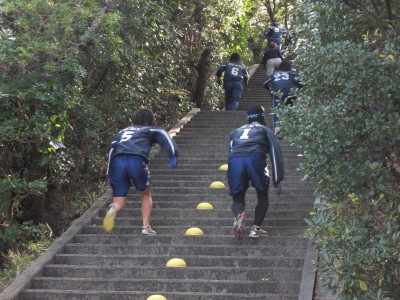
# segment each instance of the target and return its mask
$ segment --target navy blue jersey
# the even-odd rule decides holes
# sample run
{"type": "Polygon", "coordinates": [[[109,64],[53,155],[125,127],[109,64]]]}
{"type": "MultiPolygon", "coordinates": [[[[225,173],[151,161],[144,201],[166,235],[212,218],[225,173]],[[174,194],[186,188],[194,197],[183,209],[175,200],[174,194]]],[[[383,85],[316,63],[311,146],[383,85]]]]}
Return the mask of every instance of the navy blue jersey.
{"type": "Polygon", "coordinates": [[[245,84],[247,84],[249,78],[249,74],[247,68],[242,64],[238,62],[228,62],[221,64],[217,70],[215,75],[219,78],[223,75],[221,74],[224,73],[224,81],[229,81],[233,80],[237,81],[241,81],[245,84]]]}
{"type": "Polygon", "coordinates": [[[109,161],[118,154],[138,155],[144,157],[147,162],[149,162],[149,156],[151,148],[154,144],[159,144],[162,148],[168,152],[170,157],[177,157],[178,153],[177,147],[174,141],[170,137],[166,131],[160,128],[151,126],[130,126],[118,132],[114,137],[112,141],[112,147],[109,153],[109,161]]]}
{"type": "Polygon", "coordinates": [[[233,131],[230,136],[229,153],[229,157],[238,156],[245,156],[260,155],[266,159],[266,155],[269,154],[272,166],[273,180],[278,183],[284,179],[284,171],[283,160],[280,146],[275,136],[271,130],[257,122],[253,122],[253,123],[245,125],[233,131]]]}
{"type": "Polygon", "coordinates": [[[278,26],[276,26],[269,28],[264,34],[264,35],[267,39],[272,38],[282,38],[282,34],[283,36],[286,32],[286,28],[278,26]]]}
{"type": "Polygon", "coordinates": [[[272,84],[272,90],[273,92],[284,91],[290,92],[290,89],[294,87],[298,87],[299,88],[303,87],[303,85],[298,78],[298,74],[292,71],[277,71],[269,76],[264,82],[263,85],[265,88],[269,89],[269,84],[272,84]]]}

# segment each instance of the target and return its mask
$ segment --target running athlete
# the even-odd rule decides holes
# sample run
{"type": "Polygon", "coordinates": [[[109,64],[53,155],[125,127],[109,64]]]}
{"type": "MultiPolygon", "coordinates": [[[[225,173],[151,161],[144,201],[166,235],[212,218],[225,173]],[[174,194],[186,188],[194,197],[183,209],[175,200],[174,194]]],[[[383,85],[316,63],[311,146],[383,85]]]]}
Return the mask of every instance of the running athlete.
{"type": "Polygon", "coordinates": [[[269,154],[272,168],[272,179],[274,187],[277,188],[284,177],[284,171],[283,160],[279,143],[273,133],[265,126],[264,109],[261,105],[255,105],[250,107],[247,111],[248,124],[240,127],[233,131],[230,136],[228,166],[228,170],[227,174],[230,193],[233,199],[233,203],[231,208],[235,218],[234,225],[234,236],[241,239],[244,235],[245,207],[245,195],[250,183],[256,190],[258,202],[255,208],[255,215],[253,225],[249,235],[252,238],[257,238],[262,235],[268,235],[267,231],[261,228],[261,226],[267,212],[269,204],[268,191],[270,182],[266,160],[266,155],[269,154]]]}
{"type": "Polygon", "coordinates": [[[236,111],[238,107],[241,96],[245,85],[247,85],[249,78],[249,74],[247,69],[241,62],[241,57],[239,53],[233,53],[230,57],[230,62],[226,62],[220,65],[216,72],[217,79],[217,83],[220,84],[222,83],[221,78],[223,72],[224,74],[223,87],[225,91],[225,110],[230,111],[236,111]]]}
{"type": "Polygon", "coordinates": [[[278,22],[276,21],[273,22],[273,27],[270,28],[264,32],[265,39],[266,37],[269,45],[271,42],[275,42],[278,46],[279,49],[281,49],[282,43],[282,36],[285,35],[287,30],[284,27],[280,26],[278,22]]]}
{"type": "MultiPolygon", "coordinates": [[[[291,89],[296,87],[301,88],[305,85],[299,80],[298,75],[295,71],[292,71],[292,64],[288,61],[283,61],[279,66],[279,71],[272,74],[263,82],[263,86],[268,90],[270,90],[272,95],[274,99],[273,103],[273,107],[275,108],[280,106],[280,104],[293,106],[294,95],[291,94],[291,89]],[[282,96],[279,99],[279,94],[282,96]]],[[[277,129],[276,125],[278,118],[276,114],[274,114],[274,128],[277,129]]]]}
{"type": "Polygon", "coordinates": [[[283,57],[280,50],[279,50],[278,46],[275,42],[271,42],[268,48],[265,52],[261,63],[264,67],[266,70],[266,76],[268,77],[277,70],[279,69],[279,64],[283,61],[283,57]]]}
{"type": "Polygon", "coordinates": [[[177,161],[178,153],[176,144],[170,137],[166,131],[160,128],[156,127],[156,120],[152,111],[149,109],[142,108],[137,111],[134,118],[134,126],[127,127],[116,134],[111,144],[112,146],[109,153],[109,161],[107,173],[109,178],[109,182],[113,192],[113,202],[109,207],[103,221],[103,230],[108,233],[113,229],[117,212],[121,211],[126,205],[127,194],[132,182],[141,193],[142,204],[141,208],[143,225],[141,235],[154,235],[157,233],[150,227],[150,220],[152,209],[152,194],[150,185],[151,181],[148,167],[150,151],[154,144],[158,144],[169,153],[171,170],[177,168],[177,161]]]}

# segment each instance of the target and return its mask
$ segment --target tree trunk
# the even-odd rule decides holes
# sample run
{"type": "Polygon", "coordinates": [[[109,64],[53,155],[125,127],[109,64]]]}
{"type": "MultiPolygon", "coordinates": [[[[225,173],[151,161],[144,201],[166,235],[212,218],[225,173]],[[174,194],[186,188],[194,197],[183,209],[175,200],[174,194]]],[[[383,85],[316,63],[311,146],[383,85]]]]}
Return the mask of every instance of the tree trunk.
{"type": "Polygon", "coordinates": [[[267,9],[268,14],[270,19],[271,25],[273,25],[273,21],[275,20],[276,10],[276,5],[275,0],[266,0],[265,3],[264,3],[267,9]]]}
{"type": "Polygon", "coordinates": [[[207,108],[208,104],[205,100],[205,92],[208,82],[210,75],[210,64],[211,52],[209,49],[205,49],[202,53],[197,68],[198,73],[198,77],[196,86],[195,90],[193,94],[193,100],[196,104],[196,107],[203,109],[207,108]]]}
{"type": "MultiPolygon", "coordinates": [[[[28,221],[32,220],[36,224],[42,223],[46,220],[44,219],[45,214],[46,192],[42,193],[44,194],[38,195],[29,195],[26,197],[21,199],[19,203],[22,213],[20,221],[28,221]]],[[[32,144],[28,158],[28,164],[27,169],[23,172],[23,177],[27,182],[31,182],[45,178],[46,178],[48,182],[47,174],[48,175],[47,165],[43,166],[39,164],[41,154],[37,149],[35,144],[32,144]]]]}

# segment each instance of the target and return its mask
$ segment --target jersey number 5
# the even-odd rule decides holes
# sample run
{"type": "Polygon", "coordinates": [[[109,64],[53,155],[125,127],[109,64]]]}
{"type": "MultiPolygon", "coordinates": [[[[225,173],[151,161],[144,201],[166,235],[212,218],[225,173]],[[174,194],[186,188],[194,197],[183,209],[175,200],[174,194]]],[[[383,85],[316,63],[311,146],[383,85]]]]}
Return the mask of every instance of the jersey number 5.
{"type": "Polygon", "coordinates": [[[120,139],[120,142],[124,142],[132,138],[132,135],[136,132],[134,131],[125,131],[122,135],[120,139]]]}

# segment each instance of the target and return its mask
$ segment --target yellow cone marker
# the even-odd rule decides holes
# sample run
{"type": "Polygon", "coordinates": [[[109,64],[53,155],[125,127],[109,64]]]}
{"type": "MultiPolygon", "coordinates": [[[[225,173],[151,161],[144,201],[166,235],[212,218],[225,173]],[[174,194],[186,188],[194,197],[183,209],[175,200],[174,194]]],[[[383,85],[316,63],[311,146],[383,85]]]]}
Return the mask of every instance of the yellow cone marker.
{"type": "Polygon", "coordinates": [[[200,228],[194,227],[187,229],[185,234],[188,235],[204,235],[203,231],[200,228]]]}
{"type": "Polygon", "coordinates": [[[197,205],[197,209],[202,210],[209,210],[213,209],[213,207],[210,203],[206,202],[202,202],[197,205]]]}
{"type": "Polygon", "coordinates": [[[226,171],[228,170],[228,164],[224,164],[220,166],[219,170],[226,171]]]}
{"type": "Polygon", "coordinates": [[[177,258],[172,258],[174,259],[170,259],[167,263],[166,266],[169,267],[186,267],[186,262],[184,260],[177,258]]]}
{"type": "Polygon", "coordinates": [[[225,188],[225,186],[223,182],[219,181],[215,181],[210,184],[210,188],[225,188]]]}
{"type": "Polygon", "coordinates": [[[161,295],[152,295],[148,297],[147,300],[167,300],[167,298],[161,295]]]}

